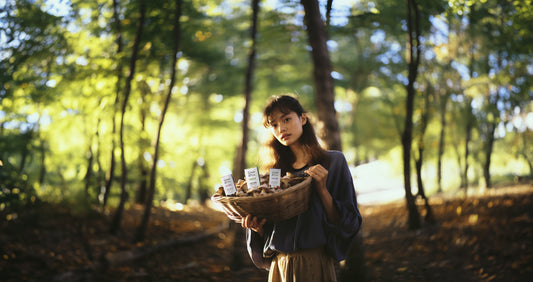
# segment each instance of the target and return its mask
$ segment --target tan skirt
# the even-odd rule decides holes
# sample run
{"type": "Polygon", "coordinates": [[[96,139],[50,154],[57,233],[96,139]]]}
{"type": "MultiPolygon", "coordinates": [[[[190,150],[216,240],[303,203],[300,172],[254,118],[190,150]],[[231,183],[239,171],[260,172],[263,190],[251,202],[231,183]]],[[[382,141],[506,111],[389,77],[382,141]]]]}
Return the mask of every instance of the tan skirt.
{"type": "Polygon", "coordinates": [[[333,258],[328,255],[323,248],[316,248],[314,249],[303,250],[292,253],[278,253],[272,260],[269,273],[269,282],[325,282],[336,281],[335,262],[333,258]]]}

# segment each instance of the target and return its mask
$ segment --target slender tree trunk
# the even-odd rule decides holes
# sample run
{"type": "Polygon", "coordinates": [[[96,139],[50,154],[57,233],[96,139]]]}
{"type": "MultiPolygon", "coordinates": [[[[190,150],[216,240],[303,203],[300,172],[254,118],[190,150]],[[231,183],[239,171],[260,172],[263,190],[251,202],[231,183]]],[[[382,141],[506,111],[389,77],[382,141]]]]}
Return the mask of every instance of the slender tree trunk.
{"type": "Polygon", "coordinates": [[[471,102],[471,98],[467,98],[465,114],[467,119],[466,123],[465,132],[465,137],[464,162],[464,166],[462,176],[461,174],[462,183],[461,187],[465,190],[465,196],[467,195],[468,187],[469,186],[468,179],[469,161],[468,161],[470,153],[469,146],[471,140],[471,136],[474,123],[474,117],[472,111],[471,102]]]}
{"type": "MultiPolygon", "coordinates": [[[[486,138],[487,141],[484,144],[485,159],[483,167],[483,174],[485,182],[487,188],[491,188],[492,186],[490,170],[492,153],[495,141],[495,131],[498,124],[500,120],[499,115],[500,113],[496,105],[498,105],[501,100],[500,92],[501,86],[498,86],[496,90],[496,95],[489,108],[493,116],[492,120],[488,121],[488,128],[486,138]]],[[[504,60],[502,52],[497,52],[497,70],[503,69],[502,62],[504,60]]],[[[501,23],[503,26],[503,19],[500,19],[501,23]]]]}
{"type": "Polygon", "coordinates": [[[484,145],[485,160],[483,166],[483,175],[485,180],[486,188],[488,188],[492,187],[490,170],[491,160],[495,138],[494,135],[497,124],[496,122],[490,122],[488,125],[487,141],[484,145]]]}
{"type": "Polygon", "coordinates": [[[92,148],[92,140],[89,141],[89,142],[87,154],[90,156],[87,160],[87,168],[86,173],[84,178],[85,186],[85,192],[86,200],[88,200],[89,192],[89,188],[90,188],[93,176],[93,171],[92,166],[93,168],[94,154],[92,148]]]}
{"type": "Polygon", "coordinates": [[[406,0],[407,14],[408,42],[407,40],[408,56],[407,60],[408,64],[408,80],[406,106],[406,114],[403,134],[402,134],[404,186],[405,192],[406,203],[408,211],[408,226],[411,230],[420,228],[420,216],[413,196],[411,190],[411,180],[410,157],[412,141],[413,119],[415,92],[414,85],[416,81],[420,56],[419,27],[419,20],[418,7],[415,0],[406,0]],[[413,20],[415,25],[413,30],[413,20]],[[412,12],[415,14],[413,19],[412,12]]]}
{"type": "Polygon", "coordinates": [[[127,197],[126,185],[127,179],[127,167],[124,142],[124,120],[127,106],[131,90],[131,85],[135,72],[136,63],[141,39],[144,28],[145,15],[146,13],[145,2],[141,0],[139,8],[140,15],[132,52],[129,69],[130,69],[128,76],[126,80],[124,98],[122,103],[120,127],[120,131],[119,133],[120,137],[121,159],[121,193],[119,205],[116,211],[111,224],[110,232],[113,234],[121,228],[121,222],[125,204],[127,197]]]}
{"type": "MultiPolygon", "coordinates": [[[[533,164],[532,160],[529,156],[527,152],[528,152],[528,149],[527,148],[529,143],[528,142],[527,132],[524,132],[519,134],[520,137],[521,135],[522,141],[522,148],[520,151],[520,153],[527,163],[529,168],[529,175],[533,180],[533,164]]],[[[533,152],[533,151],[530,150],[529,152],[533,152]]]]}
{"type": "Polygon", "coordinates": [[[202,174],[198,181],[199,185],[199,195],[200,201],[203,205],[206,201],[206,200],[210,198],[210,193],[209,186],[205,184],[205,180],[209,179],[209,171],[207,167],[207,163],[204,162],[203,164],[199,164],[199,165],[202,169],[202,174]]]}
{"type": "Polygon", "coordinates": [[[445,141],[446,119],[447,97],[447,95],[438,95],[439,99],[440,113],[440,126],[441,124],[439,135],[438,153],[437,170],[437,182],[438,188],[437,192],[441,193],[443,191],[442,186],[442,162],[444,153],[445,141]]]}
{"type": "Polygon", "coordinates": [[[430,106],[429,97],[430,93],[434,89],[429,85],[428,85],[426,93],[424,96],[424,103],[422,115],[421,117],[420,132],[417,143],[418,151],[418,159],[415,155],[415,164],[417,179],[417,183],[418,189],[417,196],[421,197],[424,201],[424,205],[426,210],[426,214],[424,218],[426,223],[433,224],[435,221],[432,210],[427,197],[425,193],[425,188],[423,182],[422,175],[422,171],[424,156],[425,147],[424,142],[424,138],[426,131],[429,119],[430,106]]]}
{"type": "Polygon", "coordinates": [[[135,201],[137,204],[141,204],[145,203],[148,185],[148,178],[149,172],[147,166],[144,159],[144,153],[147,147],[146,138],[143,137],[146,132],[145,127],[147,111],[148,111],[144,97],[147,93],[141,93],[141,103],[142,103],[140,111],[141,133],[141,137],[139,140],[139,149],[138,162],[139,176],[138,183],[136,191],[135,201]]]}
{"type": "Polygon", "coordinates": [[[96,145],[97,147],[95,156],[96,164],[98,168],[97,173],[97,182],[95,194],[96,196],[95,200],[95,204],[99,204],[99,198],[98,198],[101,190],[106,188],[105,187],[105,173],[102,168],[101,161],[101,139],[100,130],[101,118],[99,115],[97,123],[96,138],[96,145]]]}
{"type": "Polygon", "coordinates": [[[248,56],[248,64],[245,77],[245,89],[244,87],[245,104],[243,109],[242,132],[242,136],[241,143],[238,149],[235,163],[234,165],[233,176],[238,179],[244,179],[244,170],[246,167],[246,157],[248,145],[249,133],[248,122],[249,124],[249,107],[251,99],[253,80],[253,75],[255,67],[256,47],[256,41],[258,24],[259,0],[252,0],[252,24],[250,32],[250,36],[252,43],[248,56]]]}
{"type": "Polygon", "coordinates": [[[154,143],[154,152],[152,161],[153,161],[150,172],[150,178],[148,194],[145,204],[145,208],[141,222],[137,230],[135,238],[137,242],[144,240],[151,212],[155,192],[156,176],[157,176],[156,171],[159,152],[159,148],[161,132],[168,107],[172,96],[172,92],[176,79],[178,55],[181,32],[180,20],[182,11],[182,0],[176,0],[175,5],[174,32],[174,43],[172,56],[171,75],[170,83],[159,121],[157,133],[154,143]]]}
{"type": "Polygon", "coordinates": [[[19,168],[19,174],[22,175],[25,168],[25,166],[29,151],[28,146],[30,144],[33,137],[31,136],[33,135],[32,131],[28,131],[28,132],[22,134],[24,145],[21,152],[21,160],[19,168]]]}
{"type": "Polygon", "coordinates": [[[40,158],[41,156],[40,163],[39,182],[40,185],[42,186],[44,183],[45,178],[46,174],[46,167],[45,163],[46,159],[46,141],[42,139],[40,139],[40,143],[41,143],[39,148],[40,150],[40,158]]]}
{"type": "Polygon", "coordinates": [[[198,166],[198,162],[195,160],[192,165],[191,172],[188,183],[186,189],[185,202],[186,204],[188,200],[192,198],[192,191],[194,178],[196,170],[198,166]]]}
{"type": "Polygon", "coordinates": [[[329,27],[330,25],[331,20],[331,16],[332,4],[333,0],[327,0],[326,7],[326,26],[329,27]]]}
{"type": "Polygon", "coordinates": [[[319,129],[320,137],[329,149],[334,150],[342,150],[340,134],[338,122],[334,105],[335,100],[334,85],[333,77],[331,75],[332,67],[327,46],[327,36],[324,24],[322,20],[317,0],[301,0],[305,13],[304,19],[307,29],[309,43],[312,49],[311,53],[313,64],[313,75],[315,84],[317,115],[319,120],[323,123],[323,127],[319,129]]]}
{"type": "Polygon", "coordinates": [[[115,27],[116,36],[117,52],[118,61],[117,68],[117,79],[115,93],[115,102],[113,106],[111,144],[110,159],[109,168],[106,173],[106,177],[104,190],[103,201],[103,208],[106,207],[112,184],[113,181],[116,163],[115,159],[116,139],[116,116],[118,111],[118,107],[120,100],[121,87],[122,77],[122,60],[121,56],[123,47],[122,38],[121,27],[121,23],[119,13],[119,5],[118,0],[113,0],[113,15],[115,27]]]}

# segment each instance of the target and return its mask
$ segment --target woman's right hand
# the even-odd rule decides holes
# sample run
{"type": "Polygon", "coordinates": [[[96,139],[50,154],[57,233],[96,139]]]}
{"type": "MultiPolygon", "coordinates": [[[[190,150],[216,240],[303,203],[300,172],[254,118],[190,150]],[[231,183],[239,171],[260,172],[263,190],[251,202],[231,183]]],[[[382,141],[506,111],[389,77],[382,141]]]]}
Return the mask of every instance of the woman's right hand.
{"type": "Polygon", "coordinates": [[[256,216],[248,215],[242,220],[241,224],[243,228],[248,228],[262,236],[264,235],[264,232],[263,227],[266,221],[266,219],[259,220],[256,216]]]}

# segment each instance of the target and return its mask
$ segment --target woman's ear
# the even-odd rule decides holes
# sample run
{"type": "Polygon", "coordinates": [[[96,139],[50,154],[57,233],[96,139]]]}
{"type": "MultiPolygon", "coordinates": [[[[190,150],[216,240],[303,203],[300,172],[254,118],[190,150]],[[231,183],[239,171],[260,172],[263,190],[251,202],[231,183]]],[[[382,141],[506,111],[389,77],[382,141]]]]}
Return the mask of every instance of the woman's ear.
{"type": "Polygon", "coordinates": [[[302,113],[301,118],[300,116],[302,125],[305,125],[307,123],[307,119],[308,119],[306,114],[304,113],[302,113]]]}

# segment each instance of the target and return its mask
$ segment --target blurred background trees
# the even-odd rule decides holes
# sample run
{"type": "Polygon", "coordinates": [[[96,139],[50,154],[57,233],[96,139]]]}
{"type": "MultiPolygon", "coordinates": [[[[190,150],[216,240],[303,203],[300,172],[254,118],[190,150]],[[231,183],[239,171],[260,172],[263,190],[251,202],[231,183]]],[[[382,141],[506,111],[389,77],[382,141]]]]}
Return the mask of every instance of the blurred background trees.
{"type": "MultiPolygon", "coordinates": [[[[175,1],[140,1],[52,1],[6,0],[0,8],[0,212],[2,220],[16,217],[18,208],[41,200],[76,203],[78,207],[104,206],[117,208],[121,195],[121,176],[124,186],[124,205],[146,201],[150,167],[155,158],[153,147],[167,93],[172,93],[159,141],[153,204],[170,205],[207,199],[222,173],[231,171],[242,137],[242,122],[245,118],[245,77],[251,49],[256,50],[249,104],[249,127],[246,166],[258,165],[259,148],[265,132],[261,124],[261,109],[270,95],[296,93],[309,110],[318,128],[324,126],[317,115],[313,66],[303,8],[299,1],[260,1],[256,37],[250,37],[252,10],[250,1],[183,1],[179,51],[175,54],[175,1]],[[123,134],[125,166],[121,166],[120,129],[122,104],[124,112],[123,134]],[[135,38],[141,23],[143,31],[136,44],[135,38]],[[141,11],[146,12],[144,22],[140,20],[141,11]],[[136,67],[134,73],[130,67],[133,59],[136,67]],[[129,86],[131,91],[127,100],[125,94],[129,86]],[[175,68],[175,83],[171,78],[175,68]]],[[[418,74],[413,82],[412,153],[421,163],[419,172],[427,195],[475,186],[489,187],[502,182],[533,175],[533,105],[532,101],[533,41],[531,0],[416,1],[420,16],[418,74]]],[[[336,110],[343,150],[352,166],[382,160],[397,176],[402,174],[401,136],[405,128],[407,88],[409,84],[407,35],[409,31],[405,3],[391,0],[361,1],[334,1],[327,27],[327,46],[331,61],[336,110]]],[[[326,1],[319,1],[323,21],[326,14],[326,1]]],[[[412,194],[417,194],[418,182],[413,180],[412,194]]]]}

